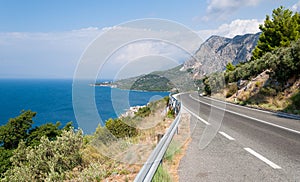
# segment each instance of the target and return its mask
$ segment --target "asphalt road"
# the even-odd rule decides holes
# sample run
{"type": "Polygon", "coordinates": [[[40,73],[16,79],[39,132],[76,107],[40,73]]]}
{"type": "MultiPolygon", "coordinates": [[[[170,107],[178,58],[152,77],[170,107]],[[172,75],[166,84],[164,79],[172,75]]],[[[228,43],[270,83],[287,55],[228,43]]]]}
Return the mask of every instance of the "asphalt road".
{"type": "Polygon", "coordinates": [[[202,181],[300,181],[300,120],[296,118],[291,119],[279,114],[270,112],[256,110],[212,100],[204,97],[199,97],[195,94],[186,93],[177,97],[182,103],[184,112],[191,113],[191,133],[192,140],[179,166],[179,181],[185,182],[202,181]],[[203,148],[203,142],[209,144],[203,148]]]}

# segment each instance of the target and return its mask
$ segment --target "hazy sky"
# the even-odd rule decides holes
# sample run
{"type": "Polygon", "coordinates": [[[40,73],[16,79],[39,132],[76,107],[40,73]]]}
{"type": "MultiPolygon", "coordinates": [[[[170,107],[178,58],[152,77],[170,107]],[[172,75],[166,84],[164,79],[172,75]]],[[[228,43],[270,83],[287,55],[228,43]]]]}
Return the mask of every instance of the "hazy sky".
{"type": "MultiPolygon", "coordinates": [[[[158,18],[170,20],[182,24],[196,32],[202,39],[206,39],[212,34],[230,37],[240,34],[251,33],[259,32],[258,25],[263,22],[266,14],[271,14],[272,10],[282,5],[295,11],[300,11],[300,0],[189,0],[185,1],[179,0],[148,1],[136,0],[111,0],[107,1],[93,0],[86,1],[74,0],[17,0],[0,0],[0,20],[1,24],[0,29],[0,78],[72,78],[77,65],[84,51],[95,38],[106,30],[123,23],[137,19],[150,18],[158,18]]],[[[123,57],[132,54],[130,51],[133,47],[135,51],[142,47],[144,52],[150,51],[155,52],[155,49],[163,49],[157,43],[146,45],[144,41],[136,46],[132,46],[122,52],[123,57]]],[[[181,62],[184,61],[182,57],[178,56],[181,62]]],[[[166,50],[172,50],[163,45],[166,50]]],[[[108,73],[105,77],[111,77],[108,73]]],[[[106,69],[110,69],[109,65],[106,69]]]]}

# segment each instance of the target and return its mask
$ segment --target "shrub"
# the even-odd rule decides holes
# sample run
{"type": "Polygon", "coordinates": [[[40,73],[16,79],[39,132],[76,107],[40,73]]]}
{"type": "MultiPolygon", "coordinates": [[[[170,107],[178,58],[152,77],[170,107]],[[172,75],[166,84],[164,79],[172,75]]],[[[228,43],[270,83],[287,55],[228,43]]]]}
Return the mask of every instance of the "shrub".
{"type": "Polygon", "coordinates": [[[108,130],[116,137],[118,138],[133,137],[138,135],[138,132],[136,128],[129,125],[125,123],[120,119],[119,118],[117,119],[109,119],[106,123],[105,125],[108,130]]]}
{"type": "Polygon", "coordinates": [[[262,94],[266,96],[276,96],[277,94],[277,93],[276,89],[269,87],[264,87],[260,90],[261,94],[262,94]]]}
{"type": "Polygon", "coordinates": [[[255,81],[255,86],[257,87],[261,87],[262,83],[262,82],[257,81],[256,83],[255,81]]]}
{"type": "Polygon", "coordinates": [[[237,92],[238,89],[237,84],[232,84],[228,86],[230,87],[229,88],[226,94],[226,98],[230,97],[237,92]]]}
{"type": "Polygon", "coordinates": [[[75,133],[72,129],[69,131],[63,131],[61,136],[56,139],[55,141],[51,141],[43,135],[38,146],[30,147],[26,147],[25,142],[20,142],[18,148],[14,151],[14,155],[11,159],[12,163],[12,168],[5,173],[3,181],[60,181],[64,179],[64,173],[67,171],[72,169],[76,166],[81,164],[82,160],[80,152],[79,152],[82,145],[83,137],[81,130],[75,133]]]}
{"type": "Polygon", "coordinates": [[[145,107],[139,108],[139,109],[135,115],[137,117],[142,117],[143,118],[149,116],[151,114],[151,110],[150,107],[146,106],[145,107]]]}
{"type": "Polygon", "coordinates": [[[167,113],[167,117],[170,118],[175,118],[175,110],[173,109],[169,109],[167,113]]]}

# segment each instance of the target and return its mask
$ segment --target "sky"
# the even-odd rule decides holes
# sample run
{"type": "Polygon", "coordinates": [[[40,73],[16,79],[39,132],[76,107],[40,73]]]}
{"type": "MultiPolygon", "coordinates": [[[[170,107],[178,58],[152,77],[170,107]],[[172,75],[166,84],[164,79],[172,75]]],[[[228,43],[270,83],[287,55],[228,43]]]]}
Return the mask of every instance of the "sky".
{"type": "MultiPolygon", "coordinates": [[[[106,36],[107,32],[122,24],[137,20],[142,20],[146,18],[151,18],[167,20],[187,28],[194,32],[203,40],[212,35],[218,35],[232,38],[236,35],[259,32],[258,26],[263,23],[266,15],[271,15],[273,9],[277,8],[281,5],[294,11],[300,11],[300,0],[189,0],[185,1],[179,0],[150,1],[142,0],[112,0],[108,1],[92,0],[87,1],[79,0],[25,0],[0,0],[0,78],[72,78],[91,43],[100,36],[106,36]]],[[[148,62],[147,67],[151,67],[151,58],[158,59],[157,54],[163,61],[167,57],[178,62],[179,65],[187,58],[185,54],[178,54],[178,49],[171,48],[164,43],[160,43],[148,41],[140,41],[124,46],[108,60],[110,64],[104,65],[103,78],[109,78],[116,77],[116,72],[123,72],[114,66],[121,63],[115,61],[121,56],[123,60],[132,59],[134,63],[139,61],[148,62]],[[139,52],[140,57],[131,56],[139,52]]],[[[170,28],[165,30],[167,38],[173,36],[171,40],[176,40],[176,44],[185,45],[189,40],[183,38],[179,41],[170,28]]],[[[201,42],[200,41],[185,49],[189,52],[193,52],[198,48],[201,42]]],[[[140,72],[130,74],[135,67],[131,64],[127,77],[142,73],[140,72]]],[[[148,69],[152,71],[166,64],[162,64],[148,69]]],[[[158,34],[150,26],[151,36],[158,34]]],[[[105,45],[111,43],[108,41],[105,45]]]]}

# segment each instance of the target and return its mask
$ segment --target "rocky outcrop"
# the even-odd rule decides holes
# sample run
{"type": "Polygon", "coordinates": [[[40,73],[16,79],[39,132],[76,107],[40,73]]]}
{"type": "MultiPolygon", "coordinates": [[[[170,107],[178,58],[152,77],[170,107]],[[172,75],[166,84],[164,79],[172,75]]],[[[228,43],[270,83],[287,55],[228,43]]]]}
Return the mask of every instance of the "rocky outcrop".
{"type": "Polygon", "coordinates": [[[256,33],[258,34],[253,34],[239,35],[232,38],[228,38],[217,36],[213,36],[204,42],[196,52],[194,56],[185,62],[181,70],[188,70],[193,73],[194,78],[200,77],[217,71],[221,71],[225,69],[226,65],[230,62],[235,65],[241,62],[245,62],[250,60],[252,51],[255,47],[257,43],[260,33],[256,33]]]}

